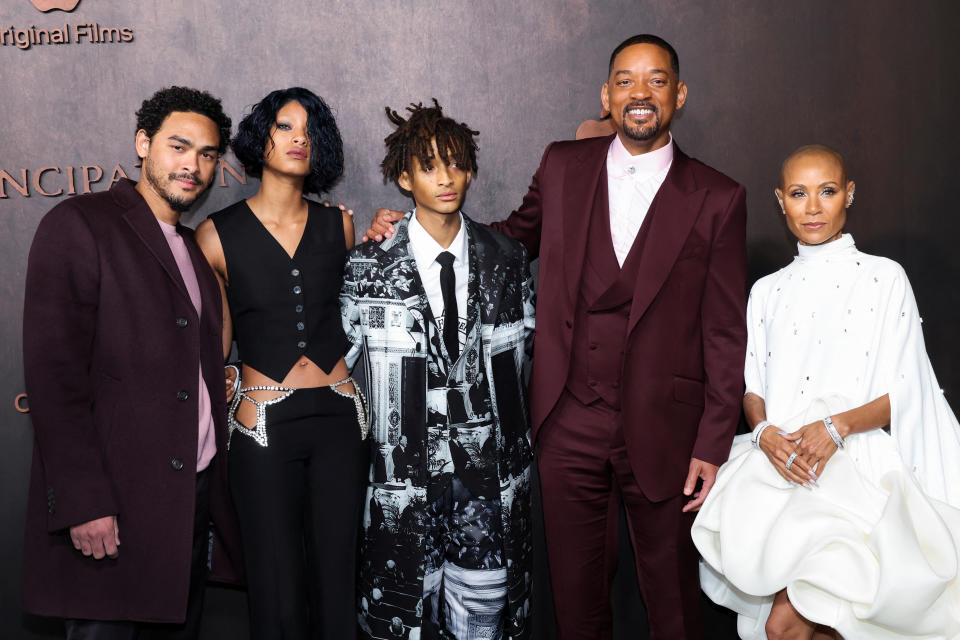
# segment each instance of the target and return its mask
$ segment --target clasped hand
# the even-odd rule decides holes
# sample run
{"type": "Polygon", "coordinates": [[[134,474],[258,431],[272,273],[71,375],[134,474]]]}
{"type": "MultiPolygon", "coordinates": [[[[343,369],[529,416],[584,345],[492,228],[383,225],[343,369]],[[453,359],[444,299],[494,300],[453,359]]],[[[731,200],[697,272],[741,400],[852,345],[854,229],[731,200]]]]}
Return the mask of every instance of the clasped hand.
{"type": "Polygon", "coordinates": [[[828,461],[837,450],[837,446],[821,420],[808,424],[792,433],[786,433],[771,426],[762,433],[759,445],[779,474],[789,482],[810,487],[811,483],[815,485],[828,461]],[[787,464],[794,453],[796,454],[788,469],[787,464]]]}

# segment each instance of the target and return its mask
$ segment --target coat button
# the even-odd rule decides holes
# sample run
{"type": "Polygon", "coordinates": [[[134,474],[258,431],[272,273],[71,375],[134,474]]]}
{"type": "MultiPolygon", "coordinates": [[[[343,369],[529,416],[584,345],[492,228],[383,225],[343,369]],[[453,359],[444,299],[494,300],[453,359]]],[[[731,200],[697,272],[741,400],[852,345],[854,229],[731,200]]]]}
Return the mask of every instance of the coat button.
{"type": "Polygon", "coordinates": [[[176,325],[181,328],[184,328],[188,326],[188,319],[184,317],[178,317],[176,320],[176,325]]]}
{"type": "Polygon", "coordinates": [[[177,399],[180,401],[185,401],[189,399],[189,394],[188,392],[184,390],[180,390],[177,394],[177,399]]]}
{"type": "Polygon", "coordinates": [[[173,458],[170,463],[172,468],[177,471],[182,470],[184,464],[182,460],[178,458],[173,458]]]}

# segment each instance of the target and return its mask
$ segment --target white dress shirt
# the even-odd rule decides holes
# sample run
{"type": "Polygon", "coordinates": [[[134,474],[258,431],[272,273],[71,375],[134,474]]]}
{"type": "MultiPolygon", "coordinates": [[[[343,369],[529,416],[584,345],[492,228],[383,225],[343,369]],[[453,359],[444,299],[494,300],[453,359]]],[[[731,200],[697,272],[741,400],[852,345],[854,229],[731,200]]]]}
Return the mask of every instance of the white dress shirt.
{"type": "Polygon", "coordinates": [[[607,153],[608,192],[611,236],[618,263],[622,267],[653,200],[665,179],[673,161],[672,134],[667,144],[659,149],[641,155],[632,155],[616,135],[607,153]]]}
{"type": "Polygon", "coordinates": [[[417,220],[415,211],[408,226],[410,249],[413,256],[430,305],[431,311],[442,333],[444,322],[444,305],[440,280],[441,266],[436,260],[437,255],[445,251],[450,252],[454,257],[453,267],[456,280],[456,294],[458,317],[458,337],[461,348],[465,342],[468,290],[469,266],[467,236],[463,219],[460,213],[460,229],[448,248],[442,247],[417,220]]]}

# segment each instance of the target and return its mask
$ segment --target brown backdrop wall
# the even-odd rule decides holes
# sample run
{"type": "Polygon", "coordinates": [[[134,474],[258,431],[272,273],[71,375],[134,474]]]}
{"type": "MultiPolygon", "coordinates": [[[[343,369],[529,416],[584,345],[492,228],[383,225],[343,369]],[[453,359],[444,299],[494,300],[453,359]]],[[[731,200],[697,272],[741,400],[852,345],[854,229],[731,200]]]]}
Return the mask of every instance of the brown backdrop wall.
{"type": "MultiPolygon", "coordinates": [[[[39,218],[69,191],[71,170],[78,193],[100,167],[105,175],[90,188],[107,189],[116,166],[136,180],[133,115],[141,100],[160,87],[176,83],[205,88],[220,97],[235,120],[271,89],[303,84],[323,95],[334,109],[345,140],[346,175],[330,197],[354,206],[362,230],[378,205],[408,206],[393,186],[382,185],[377,168],[389,127],[382,108],[437,97],[450,114],[480,130],[480,169],[465,210],[479,220],[499,219],[519,203],[544,148],[553,139],[570,138],[581,120],[596,116],[609,52],[621,39],[640,32],[658,33],[677,46],[690,95],[673,131],[683,149],[740,181],[748,188],[750,269],[753,279],[785,264],[793,253],[772,196],[780,158],[799,144],[822,141],[845,152],[859,188],[848,226],[863,250],[900,260],[911,277],[924,317],[927,345],[947,396],[960,408],[960,342],[954,329],[960,317],[955,199],[958,97],[958,11],[950,0],[897,3],[889,1],[774,3],[764,0],[697,1],[693,0],[493,0],[478,3],[461,0],[284,0],[280,2],[195,0],[83,1],[71,12],[40,13],[28,0],[0,0],[0,172],[0,346],[0,467],[2,530],[0,534],[0,637],[55,638],[56,628],[19,613],[20,549],[32,434],[28,416],[15,412],[12,402],[23,389],[20,333],[26,255],[39,218]],[[67,31],[71,42],[18,47],[15,41],[32,27],[67,31]],[[127,42],[90,42],[111,37],[127,42]]],[[[240,592],[211,588],[204,637],[245,634],[245,606],[240,592]]],[[[644,637],[644,623],[626,548],[615,590],[617,637],[644,637]]],[[[256,189],[226,171],[188,224],[256,189]]],[[[537,637],[555,637],[542,546],[537,561],[537,637]]],[[[712,610],[709,637],[733,637],[730,617],[712,610]]]]}

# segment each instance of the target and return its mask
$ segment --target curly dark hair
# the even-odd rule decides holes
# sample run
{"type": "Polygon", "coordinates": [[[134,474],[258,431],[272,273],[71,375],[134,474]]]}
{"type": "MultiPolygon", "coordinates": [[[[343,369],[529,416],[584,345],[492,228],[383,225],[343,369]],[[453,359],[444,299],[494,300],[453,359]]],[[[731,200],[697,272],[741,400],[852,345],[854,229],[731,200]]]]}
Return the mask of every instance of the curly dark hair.
{"type": "Polygon", "coordinates": [[[230,139],[232,122],[224,112],[220,100],[204,91],[178,86],[173,86],[159,90],[144,102],[136,113],[136,130],[144,130],[149,138],[153,137],[171,112],[189,112],[201,114],[211,119],[217,126],[219,133],[219,142],[218,151],[221,156],[225,152],[230,139]]]}
{"type": "Polygon", "coordinates": [[[277,112],[290,102],[295,101],[302,105],[307,113],[307,126],[311,147],[310,173],[305,181],[303,190],[305,194],[315,193],[319,194],[329,191],[343,174],[344,160],[342,139],[333,114],[323,99],[307,89],[298,87],[273,91],[252,108],[239,124],[237,134],[229,144],[249,175],[262,177],[263,164],[268,142],[272,146],[271,130],[276,123],[277,112]]]}
{"type": "Polygon", "coordinates": [[[406,109],[411,115],[406,119],[389,107],[385,107],[386,116],[398,128],[384,139],[388,151],[381,164],[384,181],[391,180],[396,183],[402,174],[411,170],[411,159],[416,156],[421,166],[427,166],[433,159],[431,140],[435,139],[438,150],[442,157],[452,157],[461,169],[474,173],[478,170],[476,156],[478,148],[474,138],[480,132],[472,130],[466,123],[459,123],[443,114],[442,109],[437,100],[433,98],[433,107],[424,107],[422,103],[412,103],[406,109]]]}

